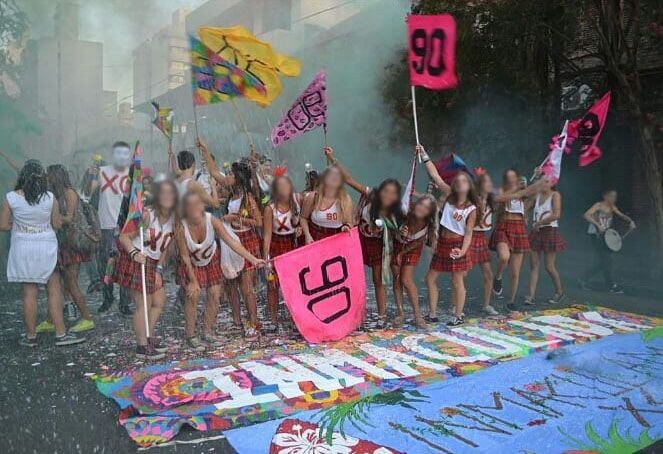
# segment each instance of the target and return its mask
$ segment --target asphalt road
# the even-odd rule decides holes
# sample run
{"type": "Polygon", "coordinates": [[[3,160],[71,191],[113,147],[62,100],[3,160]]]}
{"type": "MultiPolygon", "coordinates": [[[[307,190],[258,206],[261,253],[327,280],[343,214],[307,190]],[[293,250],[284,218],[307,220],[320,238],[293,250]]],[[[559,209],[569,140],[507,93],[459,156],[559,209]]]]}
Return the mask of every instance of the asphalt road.
{"type": "MultiPolygon", "coordinates": [[[[137,452],[137,447],[118,423],[118,409],[114,402],[103,397],[85,374],[106,370],[118,370],[142,366],[132,356],[134,346],[130,320],[121,317],[114,308],[109,315],[96,316],[96,309],[100,304],[100,292],[89,296],[89,304],[93,309],[97,326],[89,335],[89,342],[71,347],[53,347],[51,335],[41,335],[37,349],[28,349],[17,346],[17,339],[23,332],[22,309],[20,301],[6,295],[0,299],[0,363],[3,368],[0,378],[0,416],[2,420],[2,451],[13,453],[111,453],[137,452]]],[[[588,292],[569,286],[565,305],[576,303],[598,305],[651,315],[661,315],[661,299],[636,286],[627,287],[627,294],[617,295],[594,291],[588,292]]],[[[169,303],[161,322],[160,334],[171,348],[167,359],[180,359],[195,356],[182,346],[183,319],[175,301],[174,287],[169,284],[169,303]]],[[[194,444],[154,448],[150,450],[163,453],[176,452],[180,453],[235,452],[224,439],[194,444]]],[[[478,271],[473,271],[469,278],[467,312],[469,316],[478,315],[480,286],[478,271]]],[[[186,427],[176,439],[182,441],[214,436],[220,433],[194,431],[186,427]]],[[[449,305],[449,279],[441,279],[441,312],[449,305]]],[[[229,310],[226,304],[219,316],[219,333],[223,333],[223,328],[229,319],[229,310]]],[[[547,276],[541,275],[541,295],[548,295],[552,292],[547,276]]],[[[503,311],[503,300],[495,300],[495,307],[503,311]]],[[[238,348],[245,348],[241,339],[233,339],[238,348]]],[[[83,276],[81,282],[83,289],[88,283],[83,276]]],[[[543,309],[551,306],[547,304],[539,304],[543,309]]],[[[564,274],[571,274],[568,269],[563,269],[564,274]]],[[[45,311],[45,304],[41,304],[40,310],[45,311]]]]}

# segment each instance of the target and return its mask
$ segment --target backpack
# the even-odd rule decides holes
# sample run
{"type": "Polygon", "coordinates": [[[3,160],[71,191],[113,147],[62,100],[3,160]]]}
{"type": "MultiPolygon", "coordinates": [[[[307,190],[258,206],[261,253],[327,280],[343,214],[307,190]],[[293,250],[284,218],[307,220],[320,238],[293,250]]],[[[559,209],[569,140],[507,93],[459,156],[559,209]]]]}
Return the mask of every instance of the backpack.
{"type": "Polygon", "coordinates": [[[101,238],[101,232],[98,218],[96,210],[90,203],[85,201],[78,197],[77,207],[76,207],[71,224],[67,227],[67,244],[73,251],[83,254],[90,254],[96,252],[100,246],[101,238]]]}

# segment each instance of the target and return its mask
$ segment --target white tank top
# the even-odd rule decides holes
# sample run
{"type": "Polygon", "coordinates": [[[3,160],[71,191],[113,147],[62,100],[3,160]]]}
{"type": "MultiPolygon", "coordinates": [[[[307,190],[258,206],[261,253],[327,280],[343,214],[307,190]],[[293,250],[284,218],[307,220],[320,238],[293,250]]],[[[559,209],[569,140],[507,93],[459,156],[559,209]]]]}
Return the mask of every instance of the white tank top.
{"type": "Polygon", "coordinates": [[[405,237],[400,236],[400,235],[396,237],[398,242],[405,244],[411,243],[419,240],[423,238],[427,235],[428,231],[428,227],[425,227],[420,230],[419,231],[414,233],[410,233],[405,237]]]}
{"type": "Polygon", "coordinates": [[[342,220],[337,207],[338,201],[335,201],[328,209],[324,210],[318,210],[314,209],[311,214],[310,219],[313,223],[320,227],[329,228],[338,228],[342,227],[342,220]]]}
{"type": "MultiPolygon", "coordinates": [[[[241,198],[235,199],[231,199],[228,204],[228,214],[237,214],[241,217],[245,217],[240,213],[241,205],[242,207],[243,196],[239,197],[241,198]]],[[[238,222],[237,223],[233,222],[231,226],[235,232],[244,232],[250,230],[251,226],[247,224],[238,222]]]]}
{"type": "Polygon", "coordinates": [[[371,237],[382,237],[383,233],[382,234],[383,228],[377,226],[370,221],[370,211],[371,205],[367,204],[362,210],[360,218],[359,226],[359,230],[364,236],[371,237]]]}
{"type": "Polygon", "coordinates": [[[476,205],[469,205],[464,208],[459,209],[447,202],[444,206],[443,212],[440,221],[440,225],[457,234],[464,236],[466,232],[466,225],[467,219],[472,212],[476,210],[476,205]]]}
{"type": "Polygon", "coordinates": [[[190,177],[180,181],[175,180],[175,183],[177,187],[178,193],[179,203],[180,201],[181,203],[188,191],[188,187],[189,183],[193,179],[190,177]]]}
{"type": "Polygon", "coordinates": [[[476,231],[483,231],[483,232],[491,230],[492,226],[492,222],[493,214],[492,210],[486,201],[485,205],[483,217],[476,225],[473,230],[476,231]]]}
{"type": "Polygon", "coordinates": [[[98,215],[101,229],[107,230],[116,228],[123,197],[123,195],[129,192],[130,188],[128,177],[129,168],[119,172],[112,166],[102,166],[99,170],[98,183],[99,181],[99,198],[98,215]]]}
{"type": "Polygon", "coordinates": [[[524,214],[524,203],[522,200],[518,199],[512,199],[508,201],[507,201],[505,205],[505,211],[511,213],[524,214]]]}
{"type": "MultiPolygon", "coordinates": [[[[272,222],[272,233],[278,235],[291,235],[295,233],[295,229],[299,224],[299,218],[291,209],[286,212],[282,212],[277,208],[276,203],[272,203],[271,208],[273,213],[272,222]]],[[[300,210],[299,205],[295,199],[296,210],[299,214],[300,210]]]]}
{"type": "MultiPolygon", "coordinates": [[[[540,203],[540,199],[541,195],[539,193],[536,197],[536,200],[533,213],[535,223],[547,216],[552,214],[552,193],[544,203],[540,203]]],[[[541,225],[541,227],[558,227],[558,220],[553,221],[553,222],[541,225]]]]}
{"type": "Polygon", "coordinates": [[[208,265],[214,256],[217,249],[211,213],[205,213],[205,222],[206,230],[205,237],[201,243],[196,243],[193,239],[190,232],[189,226],[186,220],[182,220],[187,247],[189,251],[191,261],[194,266],[201,267],[208,265]]]}
{"type": "MultiPolygon", "coordinates": [[[[174,232],[174,215],[171,215],[166,224],[161,224],[154,211],[148,211],[150,219],[150,224],[144,230],[144,251],[146,256],[154,260],[159,260],[162,254],[171,242],[174,232]]],[[[132,243],[135,248],[141,249],[139,234],[132,239],[132,243]]]]}

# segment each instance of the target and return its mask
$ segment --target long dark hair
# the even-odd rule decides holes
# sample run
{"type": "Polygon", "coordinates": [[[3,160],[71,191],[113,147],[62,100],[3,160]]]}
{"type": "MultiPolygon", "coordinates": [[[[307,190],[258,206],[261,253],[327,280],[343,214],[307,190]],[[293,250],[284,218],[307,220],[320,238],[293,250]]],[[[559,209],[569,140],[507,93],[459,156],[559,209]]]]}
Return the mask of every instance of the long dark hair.
{"type": "Polygon", "coordinates": [[[376,220],[380,218],[380,213],[383,209],[387,211],[389,215],[389,217],[396,221],[397,225],[401,225],[405,217],[401,208],[401,204],[402,186],[398,180],[391,178],[387,178],[381,182],[379,186],[372,191],[369,197],[370,207],[369,213],[370,221],[374,224],[376,220]],[[390,185],[395,187],[398,194],[398,198],[390,207],[382,207],[381,202],[380,195],[383,189],[390,185]]]}
{"type": "Polygon", "coordinates": [[[234,162],[231,166],[231,170],[233,174],[235,182],[232,190],[235,195],[238,195],[238,189],[243,197],[241,204],[241,210],[248,209],[249,206],[248,197],[255,197],[252,183],[251,170],[248,164],[244,162],[234,162]]]}
{"type": "Polygon", "coordinates": [[[48,187],[57,200],[61,200],[66,194],[67,190],[73,188],[72,183],[71,185],[69,174],[66,168],[62,164],[49,165],[46,170],[48,187]]]}
{"type": "Polygon", "coordinates": [[[445,202],[458,208],[458,195],[456,191],[456,181],[462,176],[466,176],[469,186],[469,190],[467,194],[467,200],[476,207],[476,215],[478,220],[483,219],[483,207],[472,177],[468,173],[460,171],[454,178],[450,186],[451,190],[445,202]]]}
{"type": "Polygon", "coordinates": [[[15,188],[15,190],[22,190],[25,198],[29,205],[35,205],[39,203],[48,190],[48,185],[46,175],[40,161],[31,159],[26,162],[21,170],[20,170],[15,188]]]}
{"type": "Polygon", "coordinates": [[[489,192],[485,194],[482,193],[482,188],[487,178],[489,178],[488,173],[482,173],[476,177],[476,185],[477,193],[482,200],[485,195],[486,202],[484,207],[484,212],[487,211],[486,208],[490,208],[490,210],[495,211],[494,194],[489,192]]]}
{"type": "Polygon", "coordinates": [[[439,211],[436,199],[432,194],[422,194],[410,205],[410,209],[407,215],[406,222],[408,226],[410,222],[415,219],[414,212],[416,206],[424,202],[428,202],[431,207],[431,212],[426,220],[427,238],[428,236],[427,244],[436,244],[436,239],[439,219],[438,215],[439,211]]]}

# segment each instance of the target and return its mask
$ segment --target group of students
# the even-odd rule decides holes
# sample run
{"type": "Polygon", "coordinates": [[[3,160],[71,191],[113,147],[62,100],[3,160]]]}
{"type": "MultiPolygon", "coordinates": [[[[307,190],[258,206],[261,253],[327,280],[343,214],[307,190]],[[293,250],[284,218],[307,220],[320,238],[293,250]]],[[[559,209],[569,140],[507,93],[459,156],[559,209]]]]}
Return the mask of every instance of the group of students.
{"type": "MultiPolygon", "coordinates": [[[[531,272],[526,306],[534,304],[541,260],[556,289],[550,303],[560,302],[565,296],[554,260],[565,247],[558,225],[562,210],[561,194],[543,177],[529,187],[513,168],[504,172],[502,186],[496,190],[489,174],[477,168],[474,175],[461,171],[447,184],[422,146],[416,146],[415,155],[424,166],[436,190],[414,195],[408,207],[402,207],[402,186],[390,177],[374,188],[358,182],[328,146],[324,151],[329,164],[321,174],[307,168],[307,189],[298,193],[286,171],[263,165],[252,150],[248,158],[220,168],[203,142],[196,142],[203,160],[197,173],[195,155],[189,151],[169,152],[172,175],[151,186],[143,215],[144,237],[142,245],[137,233],[117,235],[126,218],[132,152],[125,142],[114,143],[112,165],[96,167],[85,193],[97,192],[101,243],[98,253],[101,267],[115,254],[114,266],[104,286],[103,312],[113,304],[113,282],[120,286],[120,311],[127,313],[129,298],[134,302],[133,324],[137,357],[159,359],[167,350],[155,333],[158,321],[167,300],[164,285],[164,271],[173,265],[184,308],[186,346],[199,352],[216,343],[215,324],[223,292],[231,304],[233,324],[250,339],[261,333],[256,296],[257,268],[267,269],[267,311],[272,329],[279,329],[279,283],[269,260],[303,245],[358,227],[364,263],[370,268],[377,306],[378,328],[403,324],[405,315],[403,292],[407,293],[417,329],[438,321],[438,278],[441,273],[451,274],[453,315],[447,324],[454,326],[464,323],[465,277],[476,264],[481,271],[484,283],[483,310],[490,316],[498,313],[491,304],[492,294],[503,294],[502,277],[508,268],[510,285],[506,308],[514,311],[524,253],[530,251],[531,272]],[[426,243],[435,251],[426,277],[429,305],[427,316],[422,316],[414,273],[426,243]],[[397,315],[387,320],[387,287],[392,282],[397,315]],[[207,298],[200,331],[197,322],[198,307],[203,291],[207,298]],[[147,305],[143,303],[141,268],[145,265],[147,305]],[[360,196],[356,207],[346,189],[356,190],[360,196]],[[531,210],[533,218],[528,235],[526,217],[531,210]],[[241,300],[249,319],[242,323],[241,300]],[[492,251],[497,255],[497,267],[492,268],[492,251]]],[[[72,186],[65,168],[58,164],[44,169],[38,161],[29,160],[20,171],[15,190],[8,193],[0,214],[0,229],[12,231],[7,273],[9,282],[22,282],[26,329],[21,345],[37,346],[37,332],[55,331],[56,345],[71,345],[85,340],[81,333],[95,327],[78,282],[79,266],[92,258],[74,251],[56,231],[70,222],[82,200],[72,186]],[[62,314],[63,292],[61,282],[82,316],[67,332],[62,314]],[[49,319],[36,326],[38,284],[47,285],[49,319]]]]}

